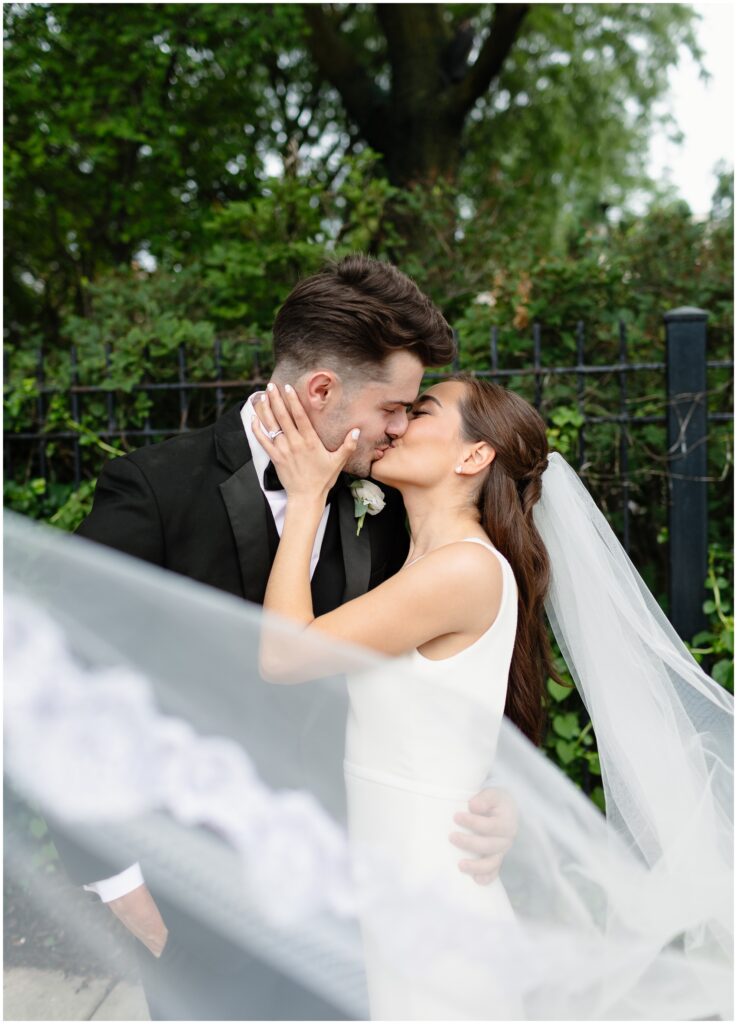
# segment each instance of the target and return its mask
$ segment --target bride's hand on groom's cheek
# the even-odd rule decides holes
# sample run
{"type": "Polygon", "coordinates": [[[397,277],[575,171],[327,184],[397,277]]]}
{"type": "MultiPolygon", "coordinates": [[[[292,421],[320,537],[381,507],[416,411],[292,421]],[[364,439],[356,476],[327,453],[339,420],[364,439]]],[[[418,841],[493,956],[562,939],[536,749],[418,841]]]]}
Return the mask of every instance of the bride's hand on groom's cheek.
{"type": "Polygon", "coordinates": [[[451,833],[450,842],[473,855],[471,859],[464,859],[459,862],[459,869],[468,875],[480,885],[490,884],[498,875],[504,857],[512,845],[518,829],[517,808],[510,794],[500,788],[486,788],[469,801],[467,812],[459,812],[454,817],[455,823],[470,831],[451,833]]]}
{"type": "Polygon", "coordinates": [[[349,457],[356,449],[360,430],[354,429],[349,432],[341,446],[335,452],[327,449],[315,430],[295,390],[288,385],[283,385],[283,394],[278,386],[270,383],[262,398],[254,402],[255,415],[252,422],[259,441],[270,458],[281,483],[289,496],[309,499],[327,494],[349,457]]]}

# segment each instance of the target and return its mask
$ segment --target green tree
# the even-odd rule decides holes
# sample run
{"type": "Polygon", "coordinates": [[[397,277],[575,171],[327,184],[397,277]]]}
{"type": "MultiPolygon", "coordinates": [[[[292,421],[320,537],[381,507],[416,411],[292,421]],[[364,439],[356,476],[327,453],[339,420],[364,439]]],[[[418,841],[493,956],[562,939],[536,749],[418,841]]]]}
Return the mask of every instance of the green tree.
{"type": "Polygon", "coordinates": [[[11,339],[34,326],[48,343],[57,344],[61,319],[70,309],[83,314],[91,302],[88,286],[105,268],[128,264],[141,248],[174,265],[206,245],[204,226],[218,206],[257,197],[264,181],[266,156],[280,156],[285,176],[310,176],[328,190],[341,183],[348,157],[370,147],[380,156],[382,176],[400,191],[366,240],[366,247],[421,266],[449,258],[477,220],[495,224],[493,243],[516,238],[560,247],[581,217],[601,221],[603,206],[620,203],[631,186],[644,184],[643,163],[655,102],[667,89],[667,74],[683,44],[699,59],[690,5],[680,4],[334,4],[6,4],[5,17],[6,324],[11,339]]]}
{"type": "Polygon", "coordinates": [[[384,156],[388,177],[394,184],[433,183],[437,178],[454,179],[466,169],[465,181],[481,184],[499,174],[547,192],[564,177],[574,196],[630,182],[641,176],[654,103],[667,89],[667,70],[677,62],[679,48],[685,44],[698,59],[701,55],[693,32],[694,11],[685,4],[427,4],[323,5],[304,5],[304,16],[310,29],[308,44],[320,76],[338,91],[348,116],[371,147],[384,156]]]}
{"type": "Polygon", "coordinates": [[[268,17],[243,5],[195,4],[86,5],[72,4],[8,5],[5,9],[5,101],[6,278],[11,332],[17,332],[34,311],[48,342],[57,342],[60,319],[69,308],[83,314],[89,307],[88,285],[102,270],[128,263],[142,247],[175,262],[196,247],[205,221],[219,205],[257,195],[264,150],[276,145],[267,110],[259,113],[263,91],[269,87],[268,61],[295,36],[298,11],[290,5],[276,5],[268,17]]]}

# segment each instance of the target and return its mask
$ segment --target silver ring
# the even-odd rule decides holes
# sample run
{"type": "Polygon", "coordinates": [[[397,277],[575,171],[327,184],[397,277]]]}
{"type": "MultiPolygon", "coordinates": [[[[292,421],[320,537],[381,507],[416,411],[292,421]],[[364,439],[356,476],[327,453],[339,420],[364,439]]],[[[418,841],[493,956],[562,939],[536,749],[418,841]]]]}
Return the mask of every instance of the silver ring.
{"type": "Polygon", "coordinates": [[[284,433],[283,429],[279,429],[275,431],[265,431],[266,434],[272,442],[276,439],[275,438],[284,433]]]}

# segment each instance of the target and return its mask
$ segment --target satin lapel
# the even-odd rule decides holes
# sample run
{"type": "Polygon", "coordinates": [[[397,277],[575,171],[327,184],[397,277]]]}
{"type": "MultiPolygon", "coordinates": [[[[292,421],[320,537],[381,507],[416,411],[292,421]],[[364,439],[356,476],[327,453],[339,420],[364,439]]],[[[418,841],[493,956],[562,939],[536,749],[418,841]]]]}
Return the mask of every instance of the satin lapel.
{"type": "Polygon", "coordinates": [[[234,534],[240,565],[244,596],[247,600],[262,604],[271,566],[267,522],[268,511],[253,463],[250,459],[219,486],[234,534]]]}
{"type": "Polygon", "coordinates": [[[354,515],[354,500],[351,492],[347,486],[340,489],[338,499],[339,523],[346,582],[343,604],[367,592],[371,573],[371,556],[370,533],[366,520],[360,534],[356,537],[357,521],[354,515]]]}

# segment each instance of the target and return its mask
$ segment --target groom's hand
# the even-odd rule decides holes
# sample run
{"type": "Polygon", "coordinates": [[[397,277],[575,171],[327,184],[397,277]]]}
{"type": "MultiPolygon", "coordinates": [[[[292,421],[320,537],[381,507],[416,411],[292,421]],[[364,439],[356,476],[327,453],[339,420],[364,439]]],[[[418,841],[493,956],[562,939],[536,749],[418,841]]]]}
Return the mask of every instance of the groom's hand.
{"type": "Polygon", "coordinates": [[[168,931],[156,904],[147,887],[145,883],[121,897],[110,901],[106,904],[130,932],[145,945],[157,959],[162,953],[167,941],[168,931]]]}
{"type": "Polygon", "coordinates": [[[469,830],[472,834],[457,832],[451,834],[450,839],[455,845],[476,855],[475,859],[466,859],[459,862],[460,870],[470,875],[477,884],[487,885],[497,877],[503,858],[513,843],[518,827],[517,809],[509,793],[499,788],[486,788],[468,802],[469,811],[456,813],[453,821],[469,830]]]}

